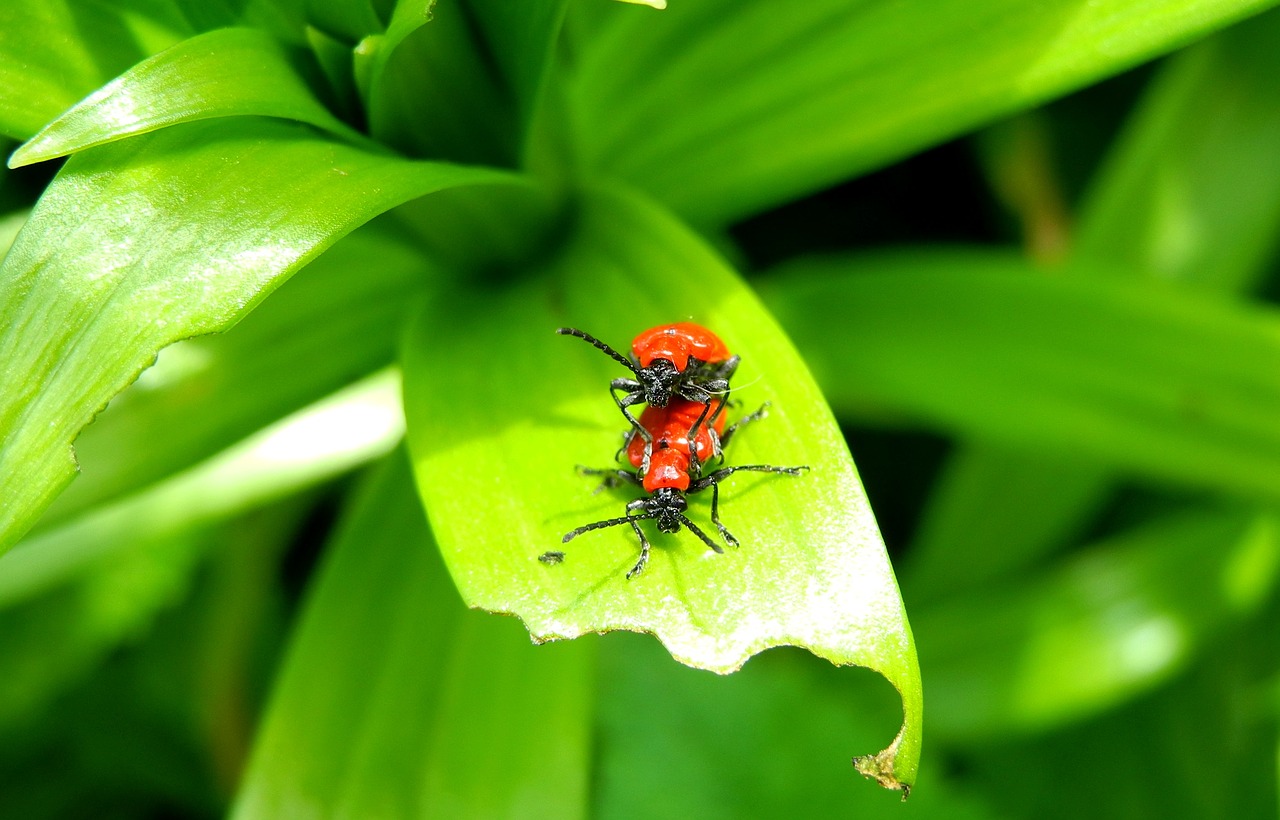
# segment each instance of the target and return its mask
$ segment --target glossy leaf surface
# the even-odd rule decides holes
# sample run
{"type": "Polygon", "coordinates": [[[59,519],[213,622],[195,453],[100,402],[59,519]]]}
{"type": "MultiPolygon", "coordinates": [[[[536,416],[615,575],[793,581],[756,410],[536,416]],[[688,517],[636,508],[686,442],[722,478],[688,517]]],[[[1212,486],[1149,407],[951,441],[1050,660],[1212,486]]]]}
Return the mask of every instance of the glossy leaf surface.
{"type": "Polygon", "coordinates": [[[875,255],[818,261],[795,267],[796,276],[769,290],[771,303],[820,374],[839,371],[841,377],[824,380],[837,407],[888,406],[935,425],[992,441],[1040,448],[1042,452],[1092,457],[1124,469],[1190,485],[1280,498],[1280,436],[1274,423],[1280,412],[1280,316],[1261,308],[1208,303],[1171,288],[1043,275],[1015,256],[977,251],[875,255]]]}
{"type": "Polygon", "coordinates": [[[36,532],[88,508],[142,488],[204,460],[287,415],[393,362],[401,324],[414,301],[427,285],[429,274],[418,250],[401,242],[385,223],[374,222],[339,241],[228,332],[181,341],[162,350],[155,364],[114,400],[75,441],[81,475],[58,498],[38,523],[36,532]]]}
{"type": "MultiPolygon", "coordinates": [[[[1073,266],[1069,273],[1177,283],[1206,291],[1239,292],[1261,279],[1280,224],[1280,182],[1271,146],[1280,140],[1280,117],[1273,103],[1273,90],[1280,77],[1280,54],[1273,46],[1280,29],[1280,15],[1273,11],[1220,33],[1174,57],[1156,74],[1095,178],[1082,205],[1072,242],[1074,255],[1101,263],[1097,267],[1073,266]]],[[[967,579],[994,577],[1001,569],[1030,564],[1047,551],[1064,546],[1083,529],[1121,479],[1111,467],[1079,454],[1047,459],[1040,448],[989,447],[975,442],[958,449],[939,483],[912,548],[910,570],[904,573],[915,598],[945,589],[953,591],[967,579]]]]}
{"type": "Polygon", "coordinates": [[[301,72],[302,56],[289,50],[272,37],[258,30],[229,28],[192,37],[134,67],[102,87],[40,131],[9,158],[11,167],[47,160],[110,141],[183,122],[221,117],[255,115],[294,119],[355,140],[361,139],[355,131],[334,117],[313,94],[301,72]]]}
{"type": "Polygon", "coordinates": [[[721,224],[845,179],[944,140],[997,117],[1116,72],[1274,4],[1274,0],[1140,0],[1109,3],[946,0],[912,4],[811,0],[780,13],[772,0],[684,0],[661,14],[591,12],[596,24],[582,32],[573,77],[573,99],[580,116],[578,135],[591,168],[633,182],[697,223],[721,224]]]}
{"type": "MultiPolygon", "coordinates": [[[[751,293],[700,241],[652,205],[619,193],[590,194],[565,245],[535,275],[537,283],[500,296],[455,294],[428,310],[408,336],[404,361],[410,446],[421,491],[450,571],[469,605],[520,615],[536,638],[547,640],[615,629],[652,632],[684,663],[721,672],[733,671],[760,650],[787,643],[802,646],[834,663],[864,665],[883,673],[903,695],[904,729],[877,767],[885,784],[911,783],[919,750],[920,691],[909,629],[877,528],[838,430],[804,365],[751,293]],[[734,380],[745,410],[772,402],[768,418],[744,430],[729,449],[728,464],[809,465],[813,470],[798,477],[738,475],[724,483],[721,516],[743,545],[717,555],[686,531],[674,536],[656,534],[655,553],[645,572],[629,581],[623,576],[637,559],[637,539],[626,526],[592,532],[562,547],[560,536],[579,525],[620,515],[633,492],[590,493],[597,481],[575,474],[574,464],[606,467],[618,445],[622,420],[606,389],[621,368],[577,339],[554,335],[556,326],[579,326],[624,347],[633,334],[652,325],[690,317],[713,328],[744,360],[734,380]],[[564,549],[564,563],[550,567],[537,561],[541,552],[564,549]],[[616,305],[628,306],[621,322],[616,305]]],[[[691,502],[692,517],[713,533],[703,498],[691,502]]]]}
{"type": "Polygon", "coordinates": [[[510,177],[482,169],[406,161],[369,153],[320,139],[301,126],[250,117],[189,124],[101,147],[72,159],[47,191],[0,268],[0,378],[8,388],[0,396],[0,492],[7,500],[0,514],[0,547],[9,547],[74,475],[70,443],[107,401],[137,377],[163,347],[177,340],[229,327],[294,270],[362,222],[406,200],[454,185],[507,181],[510,177]]]}

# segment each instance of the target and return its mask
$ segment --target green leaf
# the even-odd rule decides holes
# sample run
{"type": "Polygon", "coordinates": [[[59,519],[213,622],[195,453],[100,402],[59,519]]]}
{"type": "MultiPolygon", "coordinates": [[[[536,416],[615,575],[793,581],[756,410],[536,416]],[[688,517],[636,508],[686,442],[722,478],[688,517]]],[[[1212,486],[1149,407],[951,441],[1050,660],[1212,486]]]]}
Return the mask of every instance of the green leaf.
{"type": "Polygon", "coordinates": [[[998,798],[1007,816],[1068,819],[1088,816],[1100,820],[1131,820],[1136,817],[1263,818],[1278,814],[1275,711],[1260,707],[1259,695],[1273,680],[1280,627],[1273,608],[1264,617],[1214,642],[1203,661],[1166,687],[1121,709],[1057,733],[985,742],[963,762],[974,787],[998,798]],[[1208,760],[1227,777],[1196,777],[1183,774],[1202,771],[1208,760]]]}
{"type": "Polygon", "coordinates": [[[519,165],[527,152],[528,133],[541,99],[568,0],[515,4],[498,0],[466,0],[436,6],[425,0],[402,0],[398,5],[385,37],[367,39],[357,51],[357,60],[365,60],[371,132],[395,146],[415,154],[465,161],[519,165]],[[430,14],[431,26],[416,32],[430,14]],[[418,116],[423,110],[432,112],[430,116],[418,116]]]}
{"type": "Polygon", "coordinates": [[[484,44],[492,55],[503,81],[515,103],[516,115],[522,135],[528,129],[543,90],[569,0],[551,0],[534,4],[515,4],[502,0],[469,0],[471,12],[484,37],[484,44]]]}
{"type": "Polygon", "coordinates": [[[404,433],[397,374],[389,370],[361,381],[272,425],[184,472],[145,490],[95,508],[56,527],[32,535],[0,559],[0,607],[30,599],[86,571],[91,564],[109,558],[139,542],[160,542],[261,506],[330,479],[390,450],[404,433]]]}
{"type": "MultiPolygon", "coordinates": [[[[911,784],[919,752],[921,700],[909,629],[878,530],[838,429],[803,363],[743,283],[695,237],[659,209],[619,192],[594,192],[583,201],[573,233],[531,280],[500,295],[490,290],[444,297],[410,330],[404,360],[409,441],[420,489],[450,571],[468,605],[519,615],[537,640],[571,637],[615,629],[651,632],[683,663],[724,673],[735,670],[754,654],[774,645],[797,644],[835,663],[868,666],[886,676],[902,695],[906,720],[894,744],[866,767],[887,785],[911,784]],[[624,423],[606,390],[619,367],[578,340],[553,334],[557,326],[574,325],[621,345],[643,327],[690,316],[690,311],[743,357],[734,395],[754,407],[772,401],[770,417],[733,439],[730,464],[811,465],[803,476],[737,476],[724,485],[722,516],[743,545],[718,556],[689,534],[657,536],[655,553],[643,575],[624,579],[637,557],[636,537],[625,527],[593,532],[562,548],[561,535],[578,525],[618,516],[634,493],[590,494],[595,481],[575,474],[574,464],[608,466],[624,423]],[[545,567],[536,558],[550,548],[567,551],[563,564],[545,567]]],[[[693,500],[693,518],[706,523],[708,498],[693,500]]]]}
{"type": "Polygon", "coordinates": [[[1098,512],[1112,487],[1112,470],[1097,463],[1072,457],[1047,455],[1030,448],[1009,448],[981,442],[963,445],[952,454],[934,484],[929,502],[906,556],[906,567],[900,572],[907,599],[915,606],[928,599],[970,591],[985,581],[1009,574],[1012,570],[1031,564],[1051,550],[1062,548],[1079,535],[1090,515],[1098,512]]]}
{"type": "Polygon", "coordinates": [[[168,17],[156,17],[127,8],[128,4],[85,3],[74,0],[7,0],[0,4],[0,133],[23,140],[99,86],[140,60],[169,46],[186,33],[180,22],[168,17]]]}
{"type": "Polygon", "coordinates": [[[351,53],[353,75],[363,100],[367,103],[374,98],[374,88],[383,81],[387,63],[403,41],[431,20],[435,0],[396,0],[392,15],[385,32],[373,31],[361,39],[351,53]]]}
{"type": "Polygon", "coordinates": [[[318,28],[332,35],[346,40],[351,43],[356,43],[368,35],[382,32],[384,27],[370,0],[304,0],[307,19],[318,28]]]}
{"type": "Polygon", "coordinates": [[[288,42],[302,43],[305,38],[304,32],[305,26],[303,8],[304,0],[172,0],[180,9],[183,16],[195,31],[204,32],[222,28],[241,26],[263,29],[272,33],[288,42]]]}
{"type": "Polygon", "coordinates": [[[829,258],[796,266],[767,289],[770,304],[793,333],[837,407],[886,406],[971,437],[1065,457],[1088,458],[1161,479],[1244,494],[1280,498],[1280,433],[1273,421],[1280,415],[1280,318],[1271,310],[1208,302],[1172,289],[1119,281],[1082,281],[1084,277],[1044,275],[1016,256],[996,252],[955,250],[829,258]]]}
{"type": "Polygon", "coordinates": [[[1280,523],[1273,514],[1232,510],[1184,512],[1100,543],[1051,572],[950,603],[914,611],[923,664],[930,672],[931,729],[947,737],[973,738],[1043,729],[1098,712],[1168,678],[1225,629],[1256,612],[1272,593],[1280,563],[1280,523]]]}
{"type": "Polygon", "coordinates": [[[515,104],[464,3],[450,2],[433,7],[430,23],[394,45],[374,39],[361,44],[361,50],[368,53],[365,83],[361,84],[367,101],[369,132],[375,139],[407,154],[463,162],[512,166],[515,162],[520,131],[516,126],[515,104]]]}
{"type": "MultiPolygon", "coordinates": [[[[197,561],[210,540],[208,532],[190,531],[160,539],[134,538],[132,532],[111,532],[117,542],[77,574],[68,577],[36,599],[0,609],[0,661],[7,672],[0,680],[0,730],[9,730],[42,714],[42,707],[100,662],[113,648],[142,632],[158,610],[176,602],[186,593],[197,561]]],[[[8,560],[0,562],[0,572],[7,571],[8,560]]]]}
{"type": "MultiPolygon", "coordinates": [[[[1079,257],[1112,263],[1116,267],[1074,268],[1078,273],[1164,280],[1212,290],[1239,291],[1260,280],[1280,222],[1280,178],[1271,147],[1280,140],[1280,120],[1274,104],[1274,86],[1280,79],[1280,54],[1272,47],[1280,30],[1280,14],[1272,12],[1227,30],[1171,59],[1153,81],[1106,163],[1083,208],[1073,253],[1079,257]]],[[[1067,543],[1113,489],[1118,477],[1106,466],[1076,457],[1046,460],[1038,446],[1018,452],[970,444],[957,453],[937,489],[910,551],[911,564],[904,577],[913,597],[960,587],[967,579],[981,580],[1067,543]]]]}
{"type": "Polygon", "coordinates": [[[998,117],[1113,74],[1272,5],[1275,0],[1134,0],[1122,3],[1083,3],[1073,0],[1028,3],[1023,0],[937,0],[927,3],[850,3],[845,0],[811,0],[780,13],[772,0],[685,0],[664,14],[614,13],[591,15],[602,22],[575,38],[571,98],[587,167],[632,182],[699,224],[719,224],[754,213],[908,155],[998,117]]]}
{"type": "Polygon", "coordinates": [[[533,647],[515,622],[466,611],[455,596],[414,494],[405,458],[397,454],[367,482],[330,548],[268,709],[233,815],[237,819],[307,815],[365,817],[585,817],[593,653],[584,645],[533,647]]]}
{"type": "Polygon", "coordinates": [[[1078,254],[1114,264],[1108,271],[1178,282],[1208,290],[1238,292],[1259,282],[1276,244],[1280,222],[1280,172],[1272,149],[1280,140],[1280,113],[1273,92],[1280,81],[1280,51],[1274,47],[1280,35],[1280,13],[1271,13],[1235,27],[1179,55],[1157,79],[1136,116],[1123,135],[1084,206],[1075,245],[1078,254]]]}
{"type": "Polygon", "coordinates": [[[100,409],[151,363],[160,349],[177,340],[230,327],[295,270],[360,223],[411,198],[454,185],[508,182],[516,178],[490,170],[402,160],[322,140],[300,125],[254,118],[233,118],[184,125],[100,147],[72,158],[48,189],[0,269],[0,380],[7,386],[0,398],[0,495],[7,500],[0,512],[0,550],[13,544],[75,473],[69,445],[100,409]]]}
{"type": "Polygon", "coordinates": [[[58,157],[100,144],[184,122],[221,117],[255,115],[297,120],[358,142],[364,137],[331,114],[315,97],[304,76],[309,67],[303,65],[301,53],[293,51],[269,35],[253,29],[230,28],[195,36],[141,63],[98,90],[44,128],[10,157],[9,167],[17,167],[58,157]]]}
{"type": "Polygon", "coordinates": [[[40,520],[37,531],[93,506],[140,489],[205,459],[283,417],[392,362],[405,314],[426,286],[421,254],[377,221],[344,238],[305,268],[305,273],[289,280],[267,301],[228,332],[179,342],[161,351],[156,363],[112,402],[76,440],[75,447],[82,476],[63,492],[40,520]]]}

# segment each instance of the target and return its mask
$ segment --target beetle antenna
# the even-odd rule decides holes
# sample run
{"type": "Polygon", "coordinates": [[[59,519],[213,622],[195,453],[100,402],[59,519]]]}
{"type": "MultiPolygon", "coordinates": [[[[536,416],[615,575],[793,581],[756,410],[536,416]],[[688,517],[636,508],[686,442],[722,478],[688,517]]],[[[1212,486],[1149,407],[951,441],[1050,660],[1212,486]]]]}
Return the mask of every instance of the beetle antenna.
{"type": "Polygon", "coordinates": [[[683,524],[689,529],[714,551],[723,555],[724,550],[691,521],[687,516],[681,514],[679,517],[683,524]]]}
{"type": "Polygon", "coordinates": [[[556,334],[575,336],[587,342],[615,360],[634,373],[638,373],[636,365],[604,342],[585,332],[574,328],[562,327],[556,330],[556,334]]]}

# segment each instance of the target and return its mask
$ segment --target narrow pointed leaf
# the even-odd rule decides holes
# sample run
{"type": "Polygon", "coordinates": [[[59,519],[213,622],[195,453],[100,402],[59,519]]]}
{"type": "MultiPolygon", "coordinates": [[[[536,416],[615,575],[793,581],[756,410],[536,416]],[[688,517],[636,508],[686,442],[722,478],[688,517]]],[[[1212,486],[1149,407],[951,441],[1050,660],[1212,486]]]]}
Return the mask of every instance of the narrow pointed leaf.
{"type": "Polygon", "coordinates": [[[1207,302],[1172,288],[1083,277],[1042,275],[1016,255],[977,251],[938,251],[813,260],[769,287],[769,301],[809,355],[838,407],[887,406],[965,435],[1056,454],[1087,457],[1164,480],[1246,494],[1280,498],[1280,326],[1280,314],[1261,308],[1207,302]]]}
{"type": "Polygon", "coordinates": [[[917,612],[922,657],[933,682],[931,727],[948,736],[977,737],[1045,729],[1098,711],[1170,677],[1222,630],[1256,612],[1273,591],[1280,562],[1280,523],[1273,514],[1235,510],[1182,513],[1101,543],[1052,572],[917,612]]]}
{"type": "Polygon", "coordinates": [[[155,18],[102,3],[85,3],[72,0],[6,0],[0,4],[0,133],[24,140],[76,102],[136,62],[173,44],[186,32],[180,17],[155,18]]]}
{"type": "Polygon", "coordinates": [[[367,481],[329,550],[266,715],[233,815],[238,820],[303,816],[452,818],[461,817],[585,817],[592,668],[590,646],[534,647],[515,622],[467,611],[453,591],[414,493],[406,459],[398,452],[367,481]]]}
{"type": "Polygon", "coordinates": [[[11,546],[74,475],[71,441],[104,405],[151,363],[160,349],[176,340],[228,328],[306,261],[362,222],[404,201],[448,186],[509,181],[512,177],[488,170],[401,160],[321,140],[303,126],[250,117],[186,124],[101,147],[74,157],[47,190],[0,269],[0,445],[0,549],[11,546]]]}
{"type": "Polygon", "coordinates": [[[288,48],[269,35],[255,29],[234,28],[218,30],[190,38],[130,69],[98,90],[40,131],[10,157],[10,168],[54,158],[117,139],[179,123],[219,117],[257,115],[296,120],[357,141],[361,135],[332,115],[315,96],[303,74],[303,54],[288,48]]]}
{"type": "Polygon", "coordinates": [[[1219,291],[1240,292],[1260,281],[1280,235],[1280,171],[1271,148],[1280,141],[1280,111],[1273,96],[1280,79],[1280,13],[1270,13],[1236,26],[1178,55],[1160,75],[1113,152],[1082,209],[1075,253],[1108,262],[1111,275],[1144,276],[1219,291]]]}
{"type": "Polygon", "coordinates": [[[404,316],[426,285],[421,251],[398,240],[382,223],[375,222],[344,238],[308,266],[305,275],[292,278],[255,311],[229,331],[179,342],[161,351],[156,363],[112,402],[76,440],[75,449],[82,476],[63,492],[40,520],[36,532],[96,505],[135,491],[204,460],[287,415],[393,362],[404,316]]]}
{"type": "MultiPolygon", "coordinates": [[[[1280,32],[1280,14],[1273,11],[1228,29],[1172,58],[1156,75],[1091,187],[1080,214],[1072,254],[1107,264],[1098,268],[1076,267],[1073,273],[1168,281],[1209,290],[1241,291],[1259,281],[1280,230],[1280,175],[1272,146],[1280,142],[1280,113],[1274,104],[1274,88],[1280,80],[1280,53],[1273,47],[1280,32]]],[[[1041,446],[1016,450],[973,443],[959,449],[939,483],[910,551],[911,567],[906,576],[914,599],[1035,560],[1046,551],[1063,546],[1085,525],[1120,479],[1112,468],[1074,453],[1065,459],[1045,457],[1041,446]]]]}
{"type": "MultiPolygon", "coordinates": [[[[895,788],[912,782],[919,752],[921,693],[908,626],[878,530],[838,429],[804,365],[748,289],[701,242],[657,208],[620,193],[597,192],[586,198],[571,236],[533,280],[507,293],[454,294],[426,312],[405,342],[406,404],[416,474],[446,561],[465,600],[472,606],[520,615],[536,639],[568,638],[613,629],[652,632],[685,664],[722,672],[734,671],[755,653],[776,645],[797,644],[835,663],[868,666],[887,677],[902,695],[905,721],[897,740],[879,757],[863,761],[868,771],[895,788]],[[772,401],[771,414],[732,440],[729,464],[809,465],[813,470],[799,476],[742,474],[728,479],[721,494],[721,516],[743,546],[716,555],[688,532],[667,536],[650,530],[656,548],[647,570],[629,581],[624,575],[636,560],[638,545],[629,527],[594,531],[564,546],[561,536],[578,525],[621,515],[633,492],[591,493],[597,481],[575,474],[574,464],[609,467],[624,421],[608,395],[608,384],[621,368],[579,340],[553,334],[555,327],[576,325],[625,347],[633,334],[653,324],[691,318],[715,329],[742,358],[735,394],[748,410],[772,401]],[[563,564],[544,566],[537,556],[550,549],[566,551],[563,564]]],[[[691,501],[691,517],[715,536],[705,497],[691,501]]]]}
{"type": "Polygon", "coordinates": [[[934,484],[931,497],[908,552],[908,564],[900,575],[913,603],[972,590],[982,583],[1032,563],[1051,550],[1066,547],[1072,537],[1081,535],[1082,522],[1099,511],[1112,486],[1114,470],[1097,462],[1068,455],[1055,457],[1031,448],[1000,447],[982,442],[957,447],[934,484]]]}
{"type": "Polygon", "coordinates": [[[1142,0],[1120,3],[1084,3],[1074,0],[1028,3],[1023,0],[938,0],[926,3],[851,3],[846,0],[811,0],[780,13],[774,0],[687,0],[663,14],[639,14],[616,8],[576,43],[573,96],[585,155],[590,166],[631,181],[698,223],[720,223],[747,215],[900,158],[993,119],[1118,72],[1274,4],[1276,0],[1142,0]]]}

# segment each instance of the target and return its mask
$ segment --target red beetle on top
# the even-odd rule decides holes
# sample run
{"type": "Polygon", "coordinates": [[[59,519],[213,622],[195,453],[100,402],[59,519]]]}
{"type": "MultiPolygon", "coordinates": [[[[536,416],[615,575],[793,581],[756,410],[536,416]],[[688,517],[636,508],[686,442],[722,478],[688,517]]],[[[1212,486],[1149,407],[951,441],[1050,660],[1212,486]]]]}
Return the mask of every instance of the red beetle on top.
{"type": "MultiPolygon", "coordinates": [[[[641,543],[641,557],[625,577],[629,579],[643,571],[648,561],[651,548],[637,521],[655,518],[660,532],[677,533],[683,523],[716,553],[723,553],[723,549],[684,515],[688,505],[685,495],[712,488],[711,519],[728,545],[737,547],[738,541],[718,519],[719,482],[736,472],[749,471],[797,475],[809,467],[781,467],[769,465],[741,465],[722,468],[702,477],[701,465],[712,458],[722,456],[722,448],[742,426],[765,415],[767,405],[724,430],[724,417],[719,412],[694,435],[691,428],[706,414],[704,405],[687,399],[675,398],[664,407],[651,405],[644,410],[640,420],[652,443],[652,454],[646,466],[644,439],[633,432],[626,448],[629,459],[635,470],[582,468],[583,474],[604,476],[603,486],[612,488],[627,483],[640,485],[649,495],[627,503],[625,516],[582,526],[566,534],[562,540],[566,542],[588,531],[629,523],[641,543]]],[[[548,552],[539,558],[546,563],[559,563],[564,553],[548,552]]]]}
{"type": "Polygon", "coordinates": [[[632,427],[645,440],[644,451],[652,452],[651,432],[628,411],[628,407],[643,402],[652,407],[665,408],[674,396],[703,405],[690,428],[690,435],[697,439],[697,427],[701,427],[710,412],[719,416],[727,402],[730,390],[729,381],[741,358],[731,354],[722,340],[711,331],[694,323],[682,322],[655,327],[642,332],[632,341],[632,359],[626,358],[605,343],[581,330],[564,327],[557,329],[558,334],[575,336],[588,342],[620,363],[634,374],[634,378],[617,378],[610,383],[610,393],[632,427]],[[710,411],[715,396],[721,397],[715,410],[710,411]]]}

